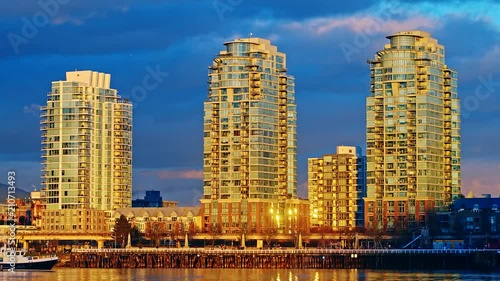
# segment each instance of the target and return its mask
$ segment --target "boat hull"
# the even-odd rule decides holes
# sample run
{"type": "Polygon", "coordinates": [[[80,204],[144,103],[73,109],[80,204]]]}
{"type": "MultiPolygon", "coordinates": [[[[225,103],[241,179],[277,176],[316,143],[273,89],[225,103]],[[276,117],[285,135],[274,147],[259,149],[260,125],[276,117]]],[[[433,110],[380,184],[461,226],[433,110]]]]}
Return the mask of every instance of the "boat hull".
{"type": "MultiPolygon", "coordinates": [[[[58,261],[58,258],[52,258],[50,259],[46,258],[48,259],[38,260],[34,260],[23,262],[16,262],[15,265],[14,271],[21,270],[51,270],[55,265],[58,261]]],[[[0,266],[2,267],[4,271],[10,269],[11,267],[10,263],[2,262],[0,262],[0,266]]]]}

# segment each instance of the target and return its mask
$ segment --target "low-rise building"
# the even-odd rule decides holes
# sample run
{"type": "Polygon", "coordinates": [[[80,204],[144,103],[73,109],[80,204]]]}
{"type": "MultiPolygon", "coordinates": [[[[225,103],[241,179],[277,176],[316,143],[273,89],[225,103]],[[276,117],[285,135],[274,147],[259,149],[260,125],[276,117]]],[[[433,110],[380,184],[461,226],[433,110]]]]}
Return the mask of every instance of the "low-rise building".
{"type": "Polygon", "coordinates": [[[107,232],[106,225],[105,213],[103,210],[85,209],[67,209],[53,210],[43,209],[41,212],[41,232],[54,232],[68,234],[103,234],[107,232]]]}
{"type": "Polygon", "coordinates": [[[164,200],[163,203],[163,207],[177,207],[179,203],[178,201],[174,201],[164,200]]]}
{"type": "Polygon", "coordinates": [[[363,209],[364,210],[363,198],[366,192],[365,171],[365,157],[359,155],[359,149],[351,146],[338,146],[335,154],[327,154],[320,158],[308,158],[308,197],[311,203],[311,226],[313,229],[330,229],[334,231],[341,231],[352,230],[363,227],[364,223],[363,209]]]}
{"type": "Polygon", "coordinates": [[[141,233],[146,233],[150,225],[155,222],[163,223],[167,233],[177,232],[180,234],[187,232],[198,232],[201,226],[201,216],[199,215],[200,207],[163,207],[159,208],[120,208],[113,211],[108,222],[108,231],[112,232],[116,220],[123,214],[133,226],[136,226],[141,233]]]}
{"type": "Polygon", "coordinates": [[[436,223],[430,226],[434,228],[434,234],[438,236],[446,235],[456,238],[463,239],[468,247],[500,247],[500,198],[493,198],[486,193],[482,198],[463,198],[455,200],[451,205],[449,211],[445,212],[438,212],[436,215],[436,223]]]}

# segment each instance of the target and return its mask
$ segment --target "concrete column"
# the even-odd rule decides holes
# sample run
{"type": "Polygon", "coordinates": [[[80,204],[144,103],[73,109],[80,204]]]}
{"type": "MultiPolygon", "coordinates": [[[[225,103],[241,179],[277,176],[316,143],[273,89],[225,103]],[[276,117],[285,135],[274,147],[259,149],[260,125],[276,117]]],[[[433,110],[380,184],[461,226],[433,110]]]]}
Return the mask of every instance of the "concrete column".
{"type": "Polygon", "coordinates": [[[29,242],[27,240],[23,240],[23,249],[24,249],[28,250],[29,248],[29,242]]]}
{"type": "Polygon", "coordinates": [[[104,246],[104,240],[96,240],[98,245],[98,249],[102,249],[104,246]]]}

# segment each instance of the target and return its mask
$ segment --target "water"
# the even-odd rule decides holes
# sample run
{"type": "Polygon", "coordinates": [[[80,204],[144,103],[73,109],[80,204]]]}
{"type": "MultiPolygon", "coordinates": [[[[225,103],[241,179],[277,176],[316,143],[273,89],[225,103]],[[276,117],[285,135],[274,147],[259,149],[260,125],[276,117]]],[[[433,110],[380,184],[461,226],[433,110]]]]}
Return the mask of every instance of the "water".
{"type": "Polygon", "coordinates": [[[368,280],[401,281],[413,280],[424,281],[495,281],[500,280],[500,271],[492,272],[448,272],[444,271],[426,272],[394,271],[360,270],[354,269],[317,270],[313,269],[299,270],[253,269],[88,269],[58,268],[49,272],[0,272],[0,280],[31,281],[135,281],[158,281],[162,280],[175,281],[238,281],[242,280],[255,281],[361,281],[368,280]]]}

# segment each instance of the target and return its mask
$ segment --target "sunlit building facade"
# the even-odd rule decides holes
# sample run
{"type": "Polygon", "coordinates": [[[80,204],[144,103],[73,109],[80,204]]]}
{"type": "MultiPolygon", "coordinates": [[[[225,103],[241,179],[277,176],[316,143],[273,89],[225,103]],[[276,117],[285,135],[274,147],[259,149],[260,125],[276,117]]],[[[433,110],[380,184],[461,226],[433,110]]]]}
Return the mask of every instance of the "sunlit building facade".
{"type": "Polygon", "coordinates": [[[286,73],[286,55],[281,52],[267,40],[259,38],[244,38],[225,43],[225,49],[213,60],[213,64],[209,69],[209,77],[208,96],[204,104],[204,181],[202,202],[203,224],[203,231],[226,233],[260,233],[268,231],[276,231],[285,232],[286,220],[286,200],[296,199],[296,114],[294,78],[286,73]]]}
{"type": "Polygon", "coordinates": [[[419,31],[408,31],[394,34],[387,37],[390,41],[384,48],[376,53],[374,59],[369,61],[370,67],[370,95],[367,99],[367,196],[365,200],[365,224],[367,228],[386,228],[390,229],[422,227],[426,225],[429,210],[446,208],[460,194],[461,184],[459,102],[457,94],[457,73],[445,64],[445,48],[427,32],[419,31]]]}
{"type": "Polygon", "coordinates": [[[311,205],[310,210],[311,228],[321,230],[329,229],[333,231],[351,231],[364,227],[364,209],[363,198],[366,194],[365,167],[366,169],[365,157],[360,155],[359,148],[351,146],[338,146],[335,154],[327,154],[320,158],[308,158],[308,198],[311,205]]]}
{"type": "MultiPolygon", "coordinates": [[[[65,217],[81,213],[93,215],[98,213],[86,210],[97,210],[110,212],[116,208],[131,207],[132,179],[132,104],[122,100],[115,89],[110,88],[111,75],[90,71],[73,71],[66,73],[66,80],[52,82],[52,91],[48,93],[47,106],[41,107],[42,159],[42,175],[43,179],[41,195],[46,214],[57,214],[52,210],[58,210],[57,217],[65,217]]],[[[83,224],[77,225],[82,220],[76,219],[68,224],[69,230],[86,230],[94,227],[83,224]]],[[[53,221],[49,216],[42,218],[53,221]]],[[[98,215],[95,220],[99,221],[98,215]]]]}

